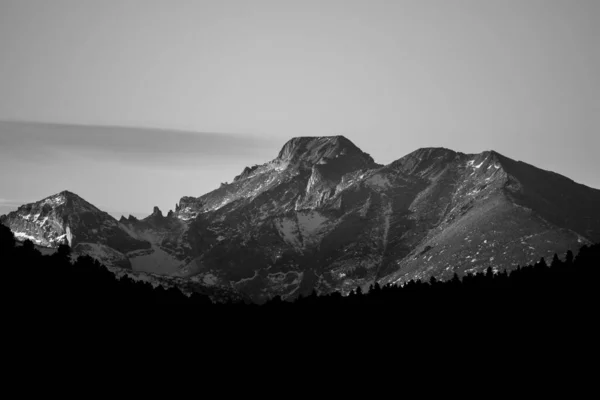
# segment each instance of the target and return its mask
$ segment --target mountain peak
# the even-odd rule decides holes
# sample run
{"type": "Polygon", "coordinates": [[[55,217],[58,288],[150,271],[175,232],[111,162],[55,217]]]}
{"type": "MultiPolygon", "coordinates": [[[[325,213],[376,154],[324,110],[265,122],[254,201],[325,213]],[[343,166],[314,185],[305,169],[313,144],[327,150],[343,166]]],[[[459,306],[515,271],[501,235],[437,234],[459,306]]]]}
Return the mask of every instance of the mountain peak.
{"type": "Polygon", "coordinates": [[[69,200],[73,200],[77,201],[82,200],[80,201],[85,201],[83,198],[75,193],[68,190],[62,190],[62,191],[46,198],[41,201],[52,198],[58,199],[59,198],[65,201],[66,202],[69,200]]]}
{"type": "Polygon", "coordinates": [[[442,147],[424,147],[416,150],[408,155],[414,155],[422,157],[440,157],[448,155],[453,155],[460,154],[453,150],[442,147]]]}
{"type": "Polygon", "coordinates": [[[391,165],[408,173],[415,174],[438,172],[462,154],[446,148],[440,147],[428,147],[424,148],[420,148],[393,162],[391,165]]]}
{"type": "Polygon", "coordinates": [[[118,247],[127,248],[132,243],[139,245],[138,241],[132,238],[127,238],[125,233],[120,230],[116,230],[117,222],[113,217],[99,209],[79,196],[67,190],[55,194],[38,201],[22,205],[15,211],[6,216],[3,221],[14,233],[17,237],[30,239],[36,244],[47,247],[55,247],[62,243],[68,243],[73,247],[78,243],[113,243],[118,247]],[[118,238],[124,239],[124,243],[114,243],[118,238]]]}
{"type": "Polygon", "coordinates": [[[324,161],[324,159],[333,159],[341,156],[360,157],[369,165],[375,164],[370,155],[364,152],[348,139],[340,134],[335,136],[312,136],[295,137],[289,140],[282,148],[277,158],[280,160],[295,163],[295,162],[311,164],[313,165],[324,161]]]}
{"type": "Polygon", "coordinates": [[[44,198],[36,202],[25,204],[20,207],[21,208],[30,209],[36,206],[40,206],[53,208],[60,207],[71,212],[76,212],[86,210],[96,212],[101,212],[99,209],[78,195],[67,190],[64,190],[60,192],[44,198]]]}

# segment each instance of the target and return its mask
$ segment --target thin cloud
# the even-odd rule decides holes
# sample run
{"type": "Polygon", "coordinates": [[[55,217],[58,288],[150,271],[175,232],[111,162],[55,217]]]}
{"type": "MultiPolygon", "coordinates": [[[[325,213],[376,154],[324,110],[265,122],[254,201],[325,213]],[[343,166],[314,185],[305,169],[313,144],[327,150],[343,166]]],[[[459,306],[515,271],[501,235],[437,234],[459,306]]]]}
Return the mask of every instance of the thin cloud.
{"type": "Polygon", "coordinates": [[[157,129],[72,125],[0,121],[0,147],[10,151],[27,151],[49,149],[54,149],[79,155],[92,154],[103,158],[132,159],[138,161],[148,161],[173,160],[197,157],[207,158],[230,157],[245,157],[262,154],[272,149],[272,144],[267,138],[254,136],[225,133],[202,133],[157,129]]]}
{"type": "Polygon", "coordinates": [[[7,207],[18,207],[23,204],[25,204],[28,202],[11,199],[8,199],[0,198],[0,206],[7,207]]]}

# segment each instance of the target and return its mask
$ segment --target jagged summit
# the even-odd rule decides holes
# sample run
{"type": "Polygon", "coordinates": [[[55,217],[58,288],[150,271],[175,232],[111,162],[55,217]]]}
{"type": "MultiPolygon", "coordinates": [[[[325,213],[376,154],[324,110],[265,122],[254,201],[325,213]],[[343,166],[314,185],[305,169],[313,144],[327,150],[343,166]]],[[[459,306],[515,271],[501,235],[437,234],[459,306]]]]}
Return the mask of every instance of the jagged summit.
{"type": "MultiPolygon", "coordinates": [[[[153,212],[148,216],[142,219],[142,221],[151,222],[158,223],[156,222],[161,222],[165,218],[162,212],[157,205],[153,207],[153,212]]],[[[130,221],[133,222],[137,222],[135,221],[130,221]]]]}
{"type": "Polygon", "coordinates": [[[121,223],[134,223],[140,221],[136,217],[130,214],[126,218],[123,214],[118,221],[121,223]]]}

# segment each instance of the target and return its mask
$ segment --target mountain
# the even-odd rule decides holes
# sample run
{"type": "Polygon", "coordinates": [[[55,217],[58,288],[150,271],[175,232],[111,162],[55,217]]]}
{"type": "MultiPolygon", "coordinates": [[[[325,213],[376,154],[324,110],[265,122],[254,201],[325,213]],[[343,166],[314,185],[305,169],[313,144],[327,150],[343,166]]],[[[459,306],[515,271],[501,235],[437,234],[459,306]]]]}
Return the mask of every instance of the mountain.
{"type": "MultiPolygon", "coordinates": [[[[475,155],[466,155],[442,149],[421,149],[395,162],[391,165],[423,179],[425,187],[414,199],[408,209],[416,227],[409,232],[418,232],[407,253],[385,268],[383,283],[416,279],[427,279],[432,276],[443,279],[450,278],[454,272],[461,274],[480,271],[489,266],[496,270],[534,263],[541,257],[550,258],[555,251],[559,254],[600,240],[600,191],[580,184],[552,172],[542,170],[522,162],[517,162],[492,151],[488,151],[475,155]]],[[[402,244],[405,240],[393,238],[402,244]]]]}
{"type": "Polygon", "coordinates": [[[125,254],[134,251],[150,248],[150,243],[136,239],[123,230],[115,219],[75,194],[67,190],[33,203],[22,205],[18,210],[0,217],[0,222],[12,230],[16,238],[22,240],[29,239],[39,246],[54,248],[62,244],[69,244],[75,252],[90,254],[108,264],[125,268],[131,268],[131,264],[125,254]]]}
{"type": "MultiPolygon", "coordinates": [[[[76,223],[52,225],[46,231],[30,221],[38,213],[27,205],[0,220],[24,239],[26,235],[51,246],[70,228],[73,243],[97,245],[120,254],[120,262],[135,271],[165,275],[209,285],[235,289],[259,302],[278,293],[285,298],[317,291],[350,290],[359,285],[366,287],[375,280],[386,283],[434,277],[442,279],[491,267],[497,270],[516,267],[600,240],[600,191],[578,184],[567,178],[503,156],[493,151],[465,154],[442,148],[422,148],[387,165],[381,165],[343,136],[293,138],[285,144],[275,159],[264,164],[247,167],[230,182],[200,197],[184,196],[166,216],[157,208],[146,218],[102,219],[104,230],[76,223]]],[[[99,217],[105,214],[81,199],[82,206],[58,212],[59,220],[88,212],[99,217]]],[[[50,198],[37,202],[35,207],[43,207],[50,198]]]]}

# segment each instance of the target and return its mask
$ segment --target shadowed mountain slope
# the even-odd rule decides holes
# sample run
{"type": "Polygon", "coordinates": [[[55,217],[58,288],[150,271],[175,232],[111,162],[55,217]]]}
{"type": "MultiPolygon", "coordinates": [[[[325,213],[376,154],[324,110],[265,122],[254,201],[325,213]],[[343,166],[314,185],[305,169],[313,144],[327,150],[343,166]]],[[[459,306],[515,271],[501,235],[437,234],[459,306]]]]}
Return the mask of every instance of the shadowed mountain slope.
{"type": "MultiPolygon", "coordinates": [[[[293,138],[284,145],[276,158],[267,163],[246,168],[229,183],[200,197],[185,197],[165,216],[158,208],[146,219],[126,218],[110,222],[112,237],[124,242],[110,245],[107,235],[98,237],[98,242],[121,254],[135,271],[164,275],[237,290],[260,302],[276,294],[291,298],[313,291],[349,290],[359,285],[366,287],[375,280],[385,283],[435,276],[442,279],[491,267],[496,270],[523,265],[600,239],[600,192],[554,173],[512,160],[493,151],[465,154],[442,148],[419,149],[385,166],[380,165],[343,136],[293,138]]],[[[59,237],[64,230],[51,228],[49,234],[21,222],[22,216],[10,215],[3,220],[13,230],[39,239],[59,237]]],[[[79,230],[76,236],[93,243],[90,234],[79,230]]]]}

